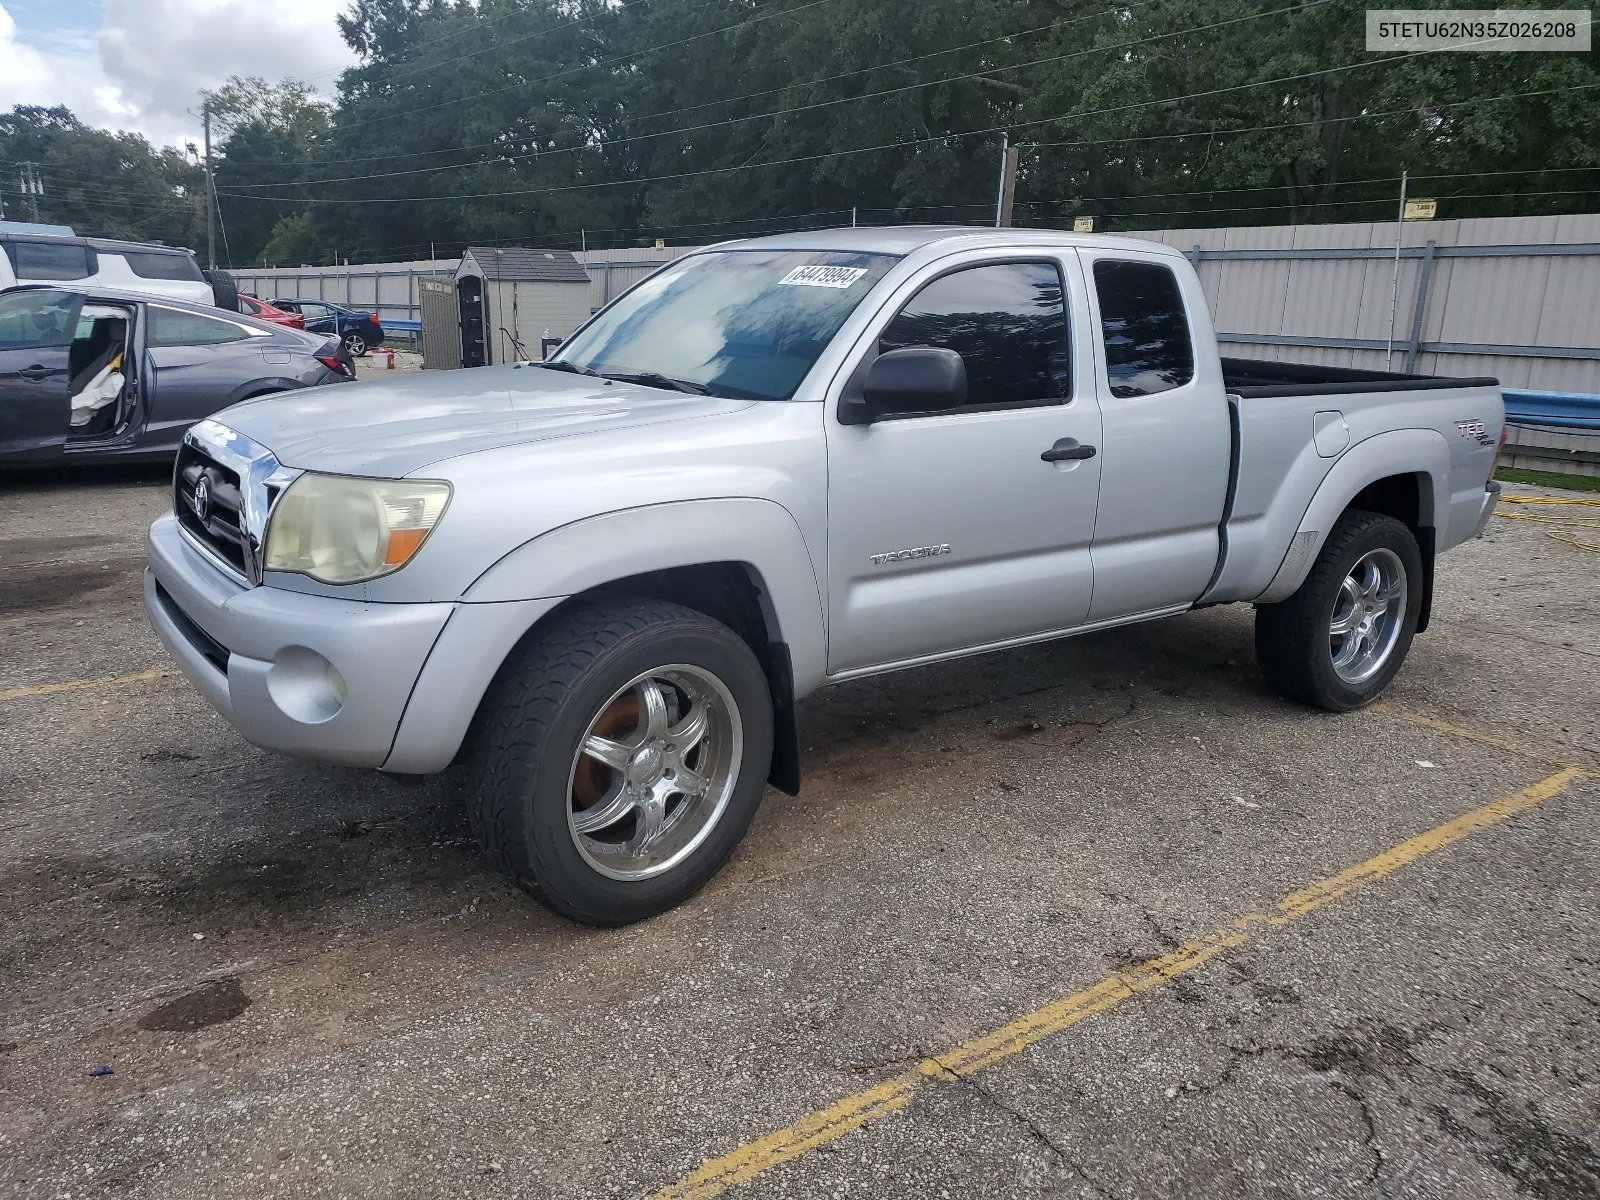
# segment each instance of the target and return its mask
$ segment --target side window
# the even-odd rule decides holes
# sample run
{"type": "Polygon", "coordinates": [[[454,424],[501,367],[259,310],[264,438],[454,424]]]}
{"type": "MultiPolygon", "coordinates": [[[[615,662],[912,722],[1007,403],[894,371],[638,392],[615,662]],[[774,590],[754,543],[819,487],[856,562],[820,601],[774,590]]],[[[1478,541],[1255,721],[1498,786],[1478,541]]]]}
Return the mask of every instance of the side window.
{"type": "Polygon", "coordinates": [[[153,346],[201,345],[226,343],[246,339],[250,335],[234,324],[204,316],[153,305],[149,308],[150,318],[148,341],[153,346]]]}
{"type": "Polygon", "coordinates": [[[14,270],[20,280],[74,280],[87,278],[91,273],[88,249],[82,244],[47,242],[31,242],[18,240],[12,247],[14,270]]]}
{"type": "Polygon", "coordinates": [[[1071,357],[1064,291],[1058,267],[1047,263],[1010,263],[968,268],[934,280],[917,293],[879,337],[880,352],[914,346],[954,349],[965,361],[970,405],[1021,405],[1061,403],[1071,397],[1071,357]]]}
{"type": "Polygon", "coordinates": [[[1132,397],[1153,394],[1179,387],[1194,379],[1194,359],[1187,317],[1176,276],[1168,267],[1148,263],[1102,260],[1095,263],[1093,271],[1100,311],[1110,389],[1114,397],[1132,397]]]}
{"type": "Polygon", "coordinates": [[[139,277],[146,278],[203,282],[205,278],[194,260],[188,254],[169,252],[127,250],[123,255],[133,273],[139,277]]]}
{"type": "Polygon", "coordinates": [[[78,323],[78,314],[82,304],[82,296],[60,291],[43,289],[14,291],[0,296],[0,350],[26,349],[68,345],[73,339],[78,323]]]}

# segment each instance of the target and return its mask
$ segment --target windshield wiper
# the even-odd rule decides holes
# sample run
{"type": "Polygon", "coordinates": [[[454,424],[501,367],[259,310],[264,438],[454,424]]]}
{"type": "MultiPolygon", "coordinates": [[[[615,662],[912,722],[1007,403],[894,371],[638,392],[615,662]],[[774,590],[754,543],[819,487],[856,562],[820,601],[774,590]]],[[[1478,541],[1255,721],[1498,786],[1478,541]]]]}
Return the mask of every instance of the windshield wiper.
{"type": "Polygon", "coordinates": [[[596,377],[601,377],[600,373],[586,366],[566,361],[555,361],[547,360],[533,364],[546,369],[596,377]]]}
{"type": "Polygon", "coordinates": [[[634,373],[601,373],[604,378],[647,386],[699,395],[710,395],[710,388],[702,384],[673,378],[658,372],[647,371],[634,373]]]}

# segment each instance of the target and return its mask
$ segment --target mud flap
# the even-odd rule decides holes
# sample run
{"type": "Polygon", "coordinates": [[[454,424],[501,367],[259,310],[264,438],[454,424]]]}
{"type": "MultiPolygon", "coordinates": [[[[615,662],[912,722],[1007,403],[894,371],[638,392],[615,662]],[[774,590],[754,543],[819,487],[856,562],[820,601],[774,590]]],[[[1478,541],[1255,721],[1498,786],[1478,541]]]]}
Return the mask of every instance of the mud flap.
{"type": "Polygon", "coordinates": [[[768,780],[770,785],[791,796],[799,795],[801,774],[799,729],[793,693],[792,659],[787,643],[771,641],[768,645],[768,674],[773,704],[774,732],[773,751],[768,780]]]}

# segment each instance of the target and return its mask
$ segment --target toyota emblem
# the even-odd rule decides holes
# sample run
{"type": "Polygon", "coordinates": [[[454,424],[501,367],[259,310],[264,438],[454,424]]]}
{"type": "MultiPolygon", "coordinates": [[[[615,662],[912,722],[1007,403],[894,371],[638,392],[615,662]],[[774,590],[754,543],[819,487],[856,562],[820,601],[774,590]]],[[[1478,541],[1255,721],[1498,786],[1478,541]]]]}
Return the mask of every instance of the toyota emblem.
{"type": "Polygon", "coordinates": [[[209,479],[206,475],[202,474],[197,482],[193,493],[192,502],[193,511],[200,522],[204,523],[208,522],[211,514],[213,499],[209,479]]]}

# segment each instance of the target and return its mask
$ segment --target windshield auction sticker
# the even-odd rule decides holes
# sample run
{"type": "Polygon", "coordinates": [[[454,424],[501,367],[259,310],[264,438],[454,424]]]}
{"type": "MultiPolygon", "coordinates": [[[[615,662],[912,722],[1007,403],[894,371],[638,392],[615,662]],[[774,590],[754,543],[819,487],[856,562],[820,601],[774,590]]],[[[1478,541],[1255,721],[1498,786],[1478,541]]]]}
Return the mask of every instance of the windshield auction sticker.
{"type": "Polygon", "coordinates": [[[796,268],[779,281],[780,285],[792,285],[847,289],[868,272],[866,268],[819,265],[807,265],[796,268]]]}
{"type": "Polygon", "coordinates": [[[1366,15],[1366,47],[1367,51],[1436,52],[1498,52],[1549,51],[1588,52],[1591,47],[1591,10],[1544,10],[1531,8],[1506,10],[1367,10],[1366,15]]]}

